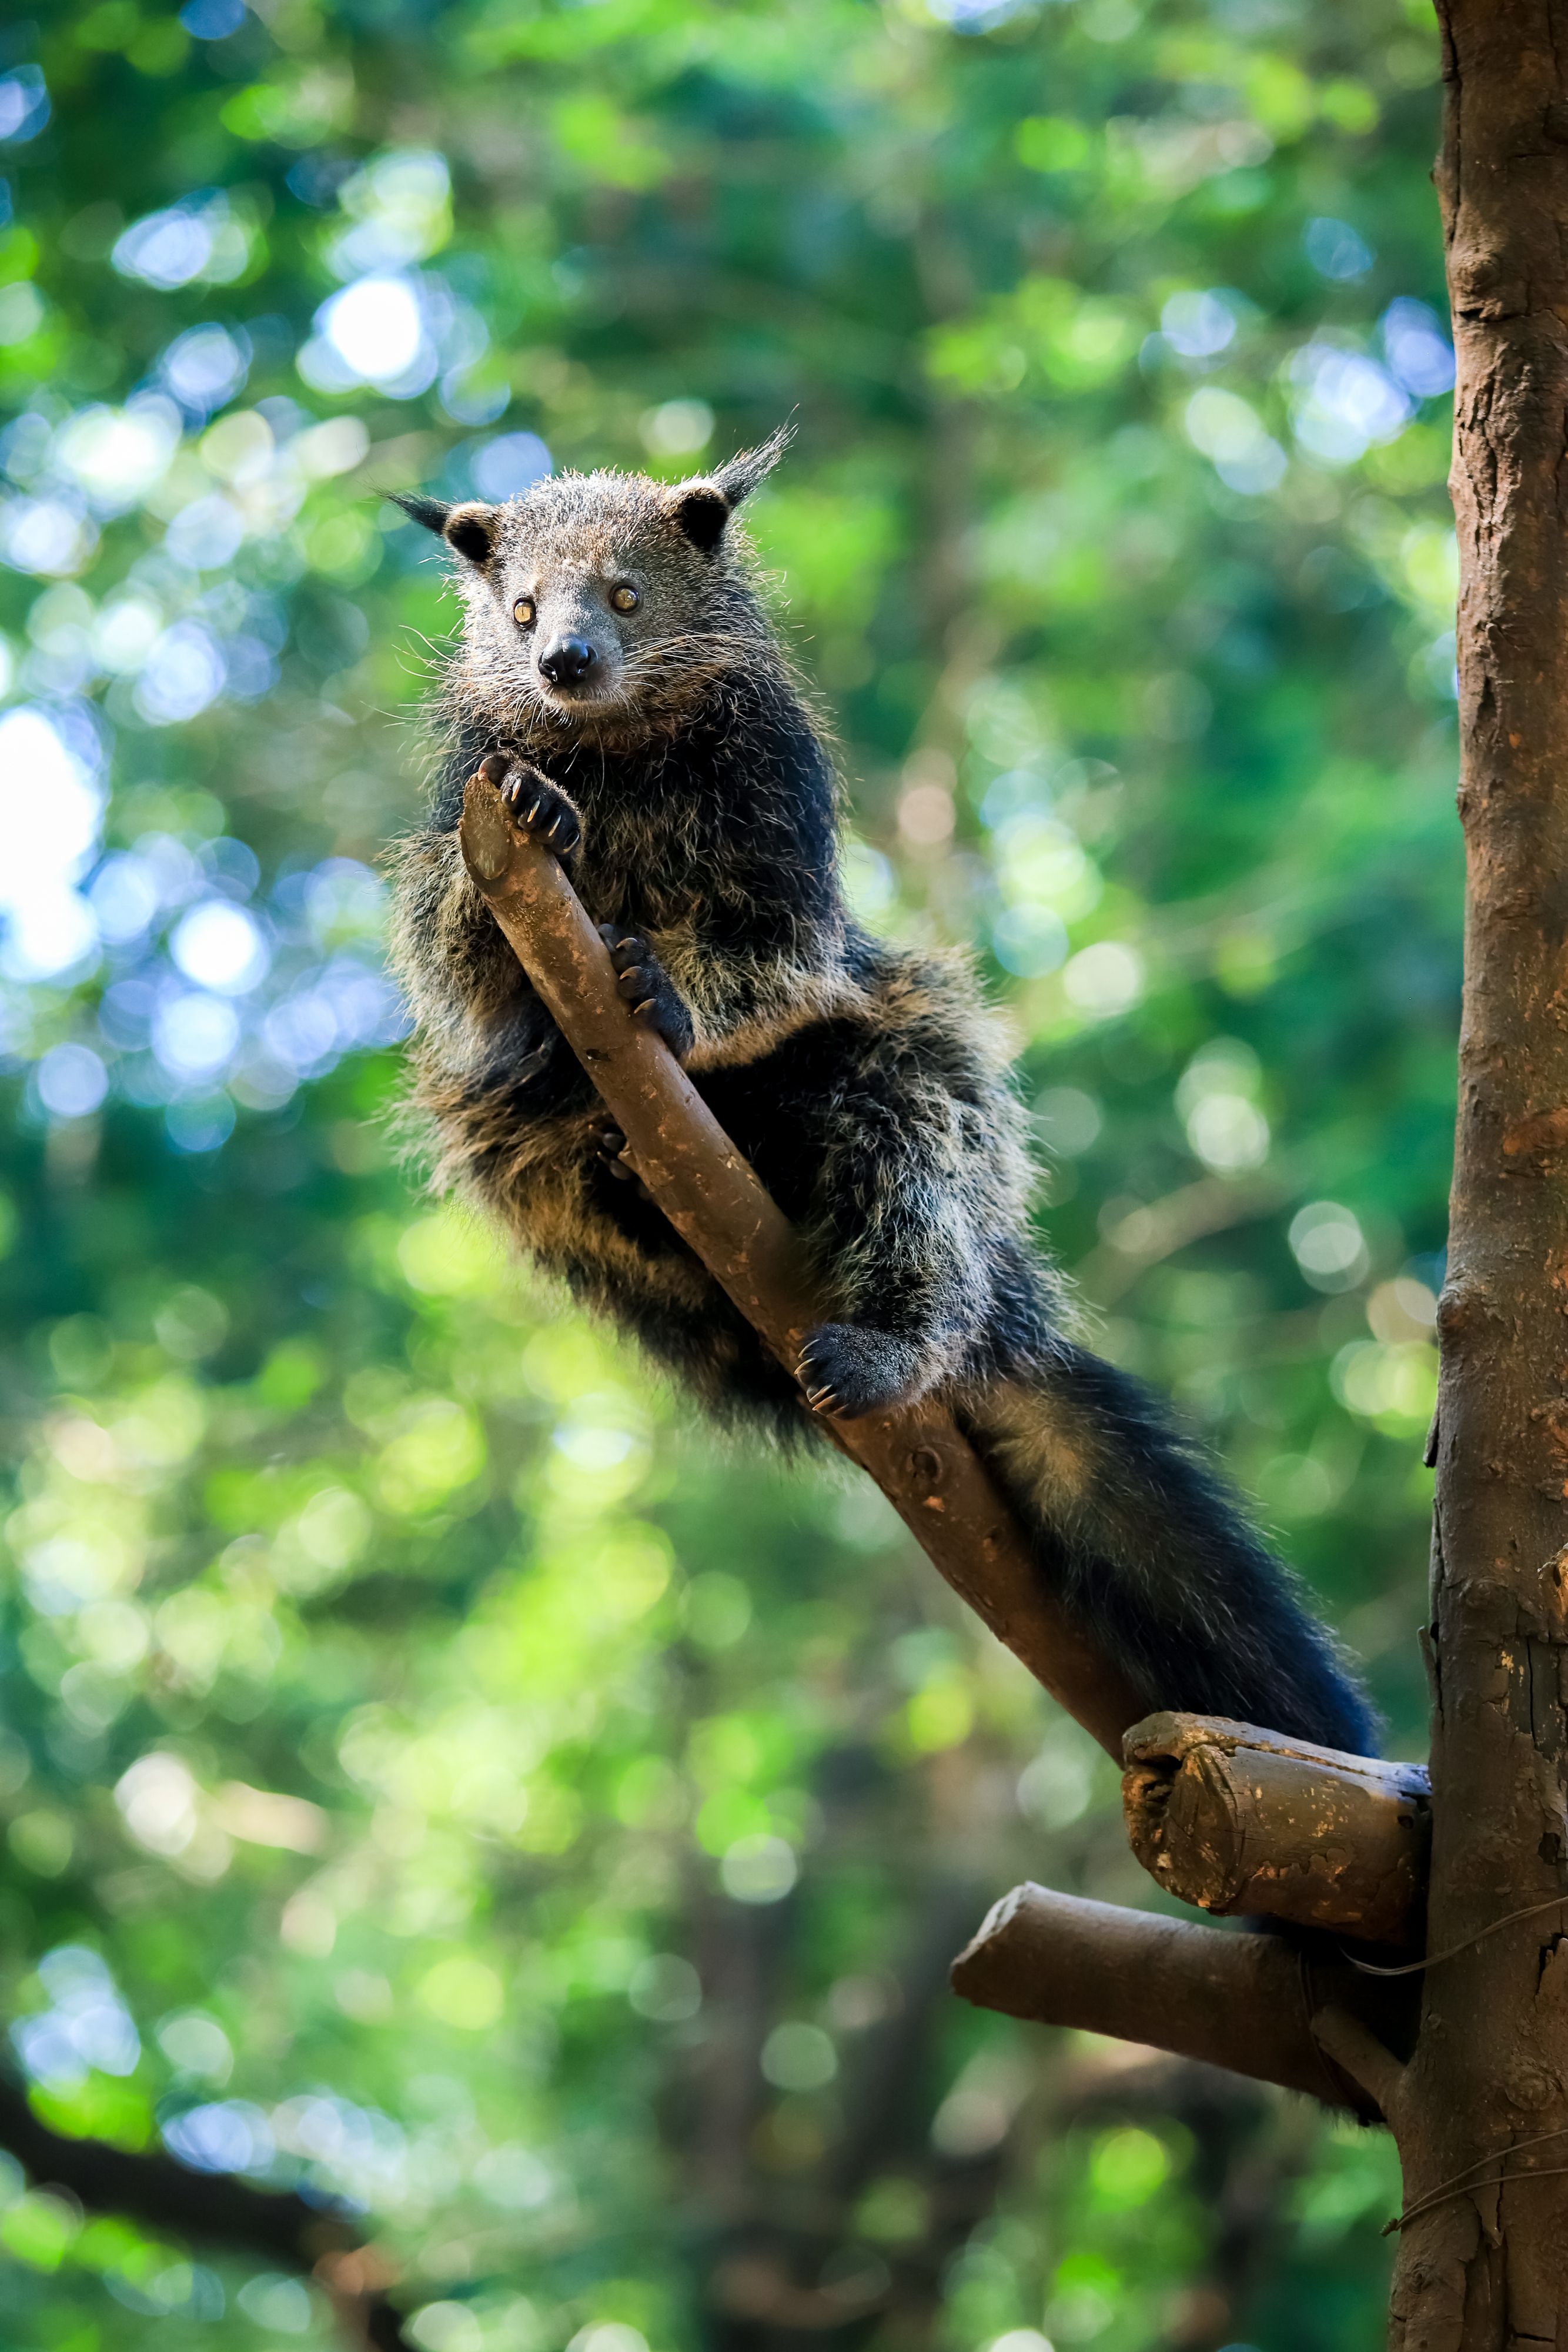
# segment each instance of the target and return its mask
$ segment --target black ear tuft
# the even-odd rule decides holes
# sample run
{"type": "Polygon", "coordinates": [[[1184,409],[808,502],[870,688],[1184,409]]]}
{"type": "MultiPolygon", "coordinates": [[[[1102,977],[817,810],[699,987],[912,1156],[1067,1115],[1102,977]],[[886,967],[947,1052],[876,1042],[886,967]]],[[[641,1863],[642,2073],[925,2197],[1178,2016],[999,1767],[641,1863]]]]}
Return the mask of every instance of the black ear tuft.
{"type": "Polygon", "coordinates": [[[674,488],[671,512],[687,538],[706,553],[716,549],[732,511],[764,479],[783,455],[794,435],[793,423],[788,423],[756,449],[737,455],[708,478],[674,488]]]}
{"type": "Polygon", "coordinates": [[[436,535],[444,536],[446,522],[453,509],[448,503],[415,494],[389,493],[384,494],[411,519],[436,535]]]}
{"type": "Polygon", "coordinates": [[[477,565],[487,563],[494,551],[497,519],[495,509],[476,501],[448,509],[443,533],[449,543],[458,553],[477,565]]]}
{"type": "Polygon", "coordinates": [[[674,506],[674,517],[683,532],[695,546],[708,553],[716,547],[729,518],[730,502],[718,489],[706,483],[683,492],[674,506]]]}
{"type": "Polygon", "coordinates": [[[789,421],[756,449],[737,455],[712,478],[729,508],[735,508],[761,483],[783,457],[794,435],[794,424],[789,421]]]}

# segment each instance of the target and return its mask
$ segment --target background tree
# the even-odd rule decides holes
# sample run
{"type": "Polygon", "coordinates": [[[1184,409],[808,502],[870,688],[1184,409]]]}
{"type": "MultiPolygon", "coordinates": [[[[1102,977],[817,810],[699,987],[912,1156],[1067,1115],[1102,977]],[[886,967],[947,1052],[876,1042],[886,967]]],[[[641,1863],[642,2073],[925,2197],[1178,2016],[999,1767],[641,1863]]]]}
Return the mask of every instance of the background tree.
{"type": "MultiPolygon", "coordinates": [[[[1424,7],[1047,5],[351,5],[100,3],[16,35],[0,66],[3,555],[5,1050],[15,1099],[5,1398],[18,1472],[7,1539],[3,1951],[15,2059],[46,2122],[371,2207],[429,2352],[919,2344],[1348,2347],[1381,2338],[1392,2152],[1258,2092],[959,2011],[943,1970],[986,1901],[1022,1874],[1141,1903],[1105,1762],[954,1609],[874,1496],[721,1452],[605,1338],[565,1315],[390,1164],[398,1014],[378,973],[376,849],[417,804],[413,701],[455,615],[428,543],[374,492],[505,493],[548,462],[690,470],[800,412],[799,452],[754,516],[801,656],[835,707],[854,798],[856,890],[872,920],[976,942],[1014,1004],[1051,1179],[1040,1215],[1118,1358],[1164,1381],[1228,1455],[1373,1669],[1399,1748],[1422,1743],[1418,1612],[1458,967],[1447,344],[1430,191],[1438,47],[1424,7]]],[[[256,2259],[95,2213],[15,2173],[0,2219],[9,2337],[50,2347],[202,2342],[329,2340],[326,2302],[256,2259]]]]}

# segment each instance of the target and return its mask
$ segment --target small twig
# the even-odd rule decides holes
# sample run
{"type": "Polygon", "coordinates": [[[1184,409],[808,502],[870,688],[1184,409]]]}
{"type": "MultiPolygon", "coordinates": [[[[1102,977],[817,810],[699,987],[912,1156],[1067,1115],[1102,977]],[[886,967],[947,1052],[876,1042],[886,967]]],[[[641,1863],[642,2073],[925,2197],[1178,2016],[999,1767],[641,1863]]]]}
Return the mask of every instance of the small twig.
{"type": "Polygon", "coordinates": [[[1406,2069],[1365,2023],[1342,2006],[1332,2004],[1314,2012],[1310,2022],[1314,2039],[1343,2073],[1364,2090],[1392,2128],[1406,2078],[1406,2069]]]}

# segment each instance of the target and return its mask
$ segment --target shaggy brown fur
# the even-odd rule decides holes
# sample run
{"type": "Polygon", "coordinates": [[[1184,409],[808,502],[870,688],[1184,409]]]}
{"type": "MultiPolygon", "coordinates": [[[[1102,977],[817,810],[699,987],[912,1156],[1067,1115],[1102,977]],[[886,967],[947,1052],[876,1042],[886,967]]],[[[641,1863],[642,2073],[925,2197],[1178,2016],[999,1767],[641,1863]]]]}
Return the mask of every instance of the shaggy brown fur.
{"type": "Polygon", "coordinates": [[[844,907],[837,873],[837,786],[822,733],[767,623],[735,509],[782,453],[782,437],[710,476],[672,487],[612,472],[552,478],[499,508],[401,501],[455,551],[465,629],[439,699],[448,748],[427,830],[397,848],[393,952],[418,1023],[415,1097],[436,1139],[436,1181],[468,1192],[590,1307],[612,1317],[721,1414],[807,1433],[801,1387],[821,1410],[850,1413],[940,1390],[987,1454],[1033,1534],[1041,1571],[1122,1660],[1152,1704],[1238,1716],[1349,1749],[1368,1744],[1371,1722],[1326,1639],[1206,1465],[1136,1386],[1063,1337],[1061,1284],[1034,1249],[1027,1215],[1032,1176],[999,1034],[963,958],[911,952],[864,932],[844,907]],[[612,948],[624,997],[679,1052],[711,1108],[809,1241],[832,1318],[808,1336],[796,1386],[618,1162],[621,1143],[463,868],[455,832],[464,780],[483,757],[495,759],[515,816],[559,854],[612,948]]]}

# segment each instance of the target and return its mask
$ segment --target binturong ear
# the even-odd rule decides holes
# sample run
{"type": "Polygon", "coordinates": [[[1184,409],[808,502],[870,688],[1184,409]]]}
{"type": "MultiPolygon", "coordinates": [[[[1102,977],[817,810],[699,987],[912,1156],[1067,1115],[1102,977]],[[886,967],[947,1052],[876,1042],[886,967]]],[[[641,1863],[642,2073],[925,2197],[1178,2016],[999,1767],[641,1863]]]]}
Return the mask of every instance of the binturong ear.
{"type": "Polygon", "coordinates": [[[476,565],[484,565],[489,562],[496,547],[499,518],[495,509],[477,502],[470,502],[453,508],[446,519],[444,534],[448,543],[461,555],[476,565]]]}
{"type": "Polygon", "coordinates": [[[410,518],[445,541],[462,556],[477,565],[487,563],[494,551],[498,519],[495,509],[476,501],[455,505],[417,495],[389,494],[392,502],[398,505],[410,518]]]}
{"type": "Polygon", "coordinates": [[[681,486],[671,502],[674,519],[689,541],[705,552],[712,552],[720,541],[731,512],[729,502],[712,483],[700,483],[692,487],[681,486]]]}
{"type": "Polygon", "coordinates": [[[673,516],[689,540],[705,551],[712,551],[717,545],[734,509],[764,479],[782,457],[793,435],[793,425],[786,425],[757,449],[739,454],[707,479],[676,486],[671,496],[673,516]]]}

